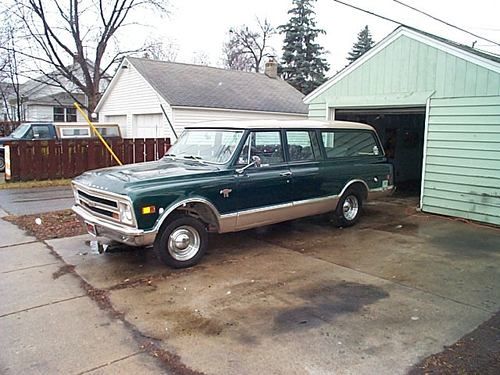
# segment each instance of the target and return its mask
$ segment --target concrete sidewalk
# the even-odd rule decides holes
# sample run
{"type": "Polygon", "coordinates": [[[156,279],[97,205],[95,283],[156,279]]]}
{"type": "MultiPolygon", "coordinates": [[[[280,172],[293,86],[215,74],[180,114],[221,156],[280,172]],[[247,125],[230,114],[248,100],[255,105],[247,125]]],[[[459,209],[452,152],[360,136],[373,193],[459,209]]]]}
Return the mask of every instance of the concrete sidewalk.
{"type": "MultiPolygon", "coordinates": [[[[65,272],[65,264],[52,254],[49,247],[24,233],[15,226],[0,219],[0,348],[0,374],[81,374],[85,373],[100,374],[156,374],[165,373],[156,361],[141,349],[137,342],[121,320],[113,319],[88,297],[81,285],[81,280],[72,273],[65,272]]],[[[0,208],[0,217],[6,215],[0,208]]]]}

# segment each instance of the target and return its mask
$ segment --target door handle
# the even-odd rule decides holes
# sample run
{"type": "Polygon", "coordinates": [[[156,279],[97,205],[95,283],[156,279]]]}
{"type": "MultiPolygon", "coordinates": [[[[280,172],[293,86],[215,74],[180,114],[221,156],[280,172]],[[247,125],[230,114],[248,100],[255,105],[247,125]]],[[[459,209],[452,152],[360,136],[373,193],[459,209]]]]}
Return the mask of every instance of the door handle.
{"type": "Polygon", "coordinates": [[[288,171],[286,172],[284,172],[280,173],[280,176],[284,177],[288,177],[292,176],[292,172],[288,171]]]}

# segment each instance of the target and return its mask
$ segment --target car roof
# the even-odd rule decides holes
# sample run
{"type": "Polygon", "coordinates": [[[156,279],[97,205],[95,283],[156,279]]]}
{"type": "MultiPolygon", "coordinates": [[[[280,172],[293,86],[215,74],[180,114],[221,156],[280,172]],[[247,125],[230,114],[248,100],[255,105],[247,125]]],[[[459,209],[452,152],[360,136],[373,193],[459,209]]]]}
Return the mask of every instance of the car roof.
{"type": "Polygon", "coordinates": [[[221,121],[216,121],[202,122],[184,127],[187,129],[204,129],[209,128],[242,129],[301,129],[305,128],[318,129],[361,129],[374,131],[373,127],[369,125],[357,122],[339,121],[300,120],[231,120],[225,120],[221,121]]]}

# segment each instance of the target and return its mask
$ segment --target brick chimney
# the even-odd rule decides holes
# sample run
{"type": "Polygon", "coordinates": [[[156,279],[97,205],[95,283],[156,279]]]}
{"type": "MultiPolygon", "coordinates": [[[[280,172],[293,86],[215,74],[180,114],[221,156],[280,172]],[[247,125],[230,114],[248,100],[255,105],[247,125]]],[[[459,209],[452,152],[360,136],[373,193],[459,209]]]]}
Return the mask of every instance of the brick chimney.
{"type": "Polygon", "coordinates": [[[269,77],[270,78],[276,79],[278,75],[278,64],[275,60],[274,57],[271,56],[265,65],[265,72],[264,70],[265,75],[269,77]]]}

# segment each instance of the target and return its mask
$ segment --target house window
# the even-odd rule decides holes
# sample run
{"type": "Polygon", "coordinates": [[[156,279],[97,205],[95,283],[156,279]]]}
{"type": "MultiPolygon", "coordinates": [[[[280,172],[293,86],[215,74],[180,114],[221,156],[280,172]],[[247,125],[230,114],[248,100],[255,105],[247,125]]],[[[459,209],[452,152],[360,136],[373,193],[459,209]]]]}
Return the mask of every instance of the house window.
{"type": "Polygon", "coordinates": [[[54,122],[76,122],[77,118],[76,109],[71,107],[54,107],[53,110],[53,114],[54,122]]]}

